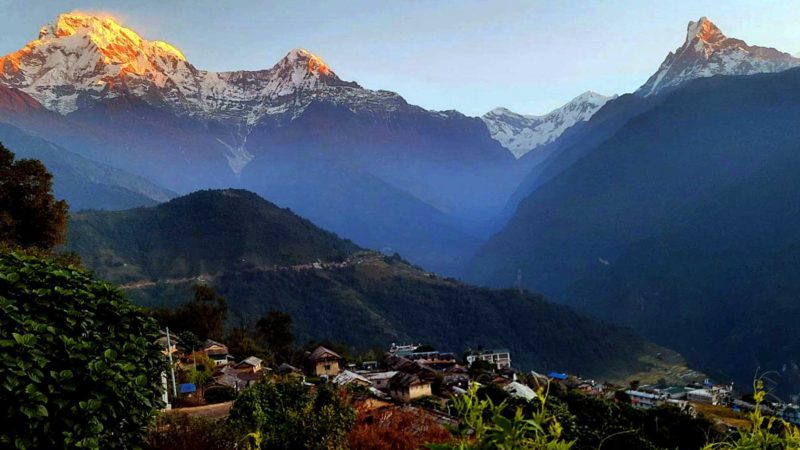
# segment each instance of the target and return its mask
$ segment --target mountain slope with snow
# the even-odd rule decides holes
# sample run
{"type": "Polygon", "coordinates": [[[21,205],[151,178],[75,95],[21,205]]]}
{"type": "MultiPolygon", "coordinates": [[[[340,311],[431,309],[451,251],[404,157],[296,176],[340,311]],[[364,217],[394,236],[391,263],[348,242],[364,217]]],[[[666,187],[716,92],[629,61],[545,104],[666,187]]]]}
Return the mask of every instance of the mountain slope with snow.
{"type": "Polygon", "coordinates": [[[685,43],[674,52],[670,52],[657,71],[635,93],[642,96],[655,95],[674,88],[692,79],[721,75],[747,75],[778,72],[800,65],[800,59],[772,48],[751,46],[741,40],[726,37],[717,26],[704,16],[696,22],[689,22],[685,43]]]}
{"type": "Polygon", "coordinates": [[[482,119],[486,124],[492,137],[515,155],[516,159],[539,147],[554,141],[567,129],[580,122],[586,121],[608,101],[617,97],[603,95],[588,91],[573,99],[563,106],[545,115],[540,116],[519,114],[504,108],[497,108],[485,114],[482,119]]]}

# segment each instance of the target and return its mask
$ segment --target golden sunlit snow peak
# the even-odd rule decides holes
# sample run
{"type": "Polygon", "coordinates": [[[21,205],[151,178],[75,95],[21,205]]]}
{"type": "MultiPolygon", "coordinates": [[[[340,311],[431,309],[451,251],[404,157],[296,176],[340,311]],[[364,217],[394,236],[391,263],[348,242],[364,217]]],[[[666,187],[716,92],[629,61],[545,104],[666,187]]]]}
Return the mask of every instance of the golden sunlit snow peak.
{"type": "Polygon", "coordinates": [[[41,46],[46,45],[54,40],[69,40],[82,39],[90,41],[101,56],[103,63],[121,66],[120,73],[134,73],[141,74],[147,71],[153,58],[165,58],[186,61],[185,56],[174,46],[162,41],[147,41],[134,31],[123,26],[113,16],[76,12],[60,14],[55,22],[42,28],[37,39],[28,43],[25,48],[0,59],[0,72],[18,70],[21,59],[41,46]]]}

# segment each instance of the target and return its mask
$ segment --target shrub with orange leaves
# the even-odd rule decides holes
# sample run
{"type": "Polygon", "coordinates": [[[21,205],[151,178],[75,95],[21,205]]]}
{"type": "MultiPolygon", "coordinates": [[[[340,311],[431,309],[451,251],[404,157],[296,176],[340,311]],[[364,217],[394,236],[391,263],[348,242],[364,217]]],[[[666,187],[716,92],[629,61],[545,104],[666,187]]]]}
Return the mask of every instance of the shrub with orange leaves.
{"type": "Polygon", "coordinates": [[[436,420],[432,414],[418,408],[389,406],[384,408],[369,410],[363,408],[359,409],[356,423],[349,434],[348,441],[351,450],[416,450],[429,443],[443,443],[452,441],[452,435],[440,424],[436,420]]]}

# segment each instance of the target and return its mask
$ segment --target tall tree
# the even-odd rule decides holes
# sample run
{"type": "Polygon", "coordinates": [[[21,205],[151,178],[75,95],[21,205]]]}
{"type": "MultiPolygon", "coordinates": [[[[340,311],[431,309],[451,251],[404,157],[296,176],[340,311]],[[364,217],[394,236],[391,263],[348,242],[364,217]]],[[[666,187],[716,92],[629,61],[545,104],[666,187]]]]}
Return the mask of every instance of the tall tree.
{"type": "Polygon", "coordinates": [[[49,250],[63,241],[68,217],[68,207],[65,201],[56,201],[52,192],[52,176],[39,160],[15,160],[15,154],[0,144],[0,242],[8,245],[49,250]]]}
{"type": "Polygon", "coordinates": [[[187,319],[187,329],[192,332],[201,339],[222,339],[224,335],[224,326],[227,315],[227,300],[216,292],[211,286],[205,285],[194,285],[194,297],[192,301],[182,306],[181,309],[182,316],[187,319]]]}
{"type": "Polygon", "coordinates": [[[292,330],[292,318],[288,313],[277,311],[270,311],[267,315],[259,320],[256,325],[258,331],[268,348],[276,356],[276,360],[283,361],[289,358],[294,340],[294,336],[292,330]]]}

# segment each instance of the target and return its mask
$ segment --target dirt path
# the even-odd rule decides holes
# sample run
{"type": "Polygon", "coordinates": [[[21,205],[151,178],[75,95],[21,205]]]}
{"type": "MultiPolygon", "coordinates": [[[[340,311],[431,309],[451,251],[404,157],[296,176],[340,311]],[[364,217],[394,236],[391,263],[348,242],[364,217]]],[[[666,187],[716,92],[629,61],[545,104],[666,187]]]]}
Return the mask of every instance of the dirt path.
{"type": "Polygon", "coordinates": [[[180,408],[168,410],[166,414],[185,414],[191,417],[196,417],[215,420],[227,418],[233,403],[232,401],[223,403],[207,405],[195,407],[180,408]]]}
{"type": "MultiPolygon", "coordinates": [[[[344,261],[336,262],[319,262],[287,266],[257,266],[250,269],[265,272],[288,271],[308,271],[317,270],[340,269],[353,265],[357,265],[381,257],[381,255],[369,253],[367,254],[358,254],[344,261]]],[[[119,285],[122,290],[136,290],[154,286],[158,283],[171,284],[200,283],[213,281],[217,275],[211,274],[202,274],[202,275],[190,277],[165,279],[156,282],[149,280],[142,280],[119,285]]]]}

